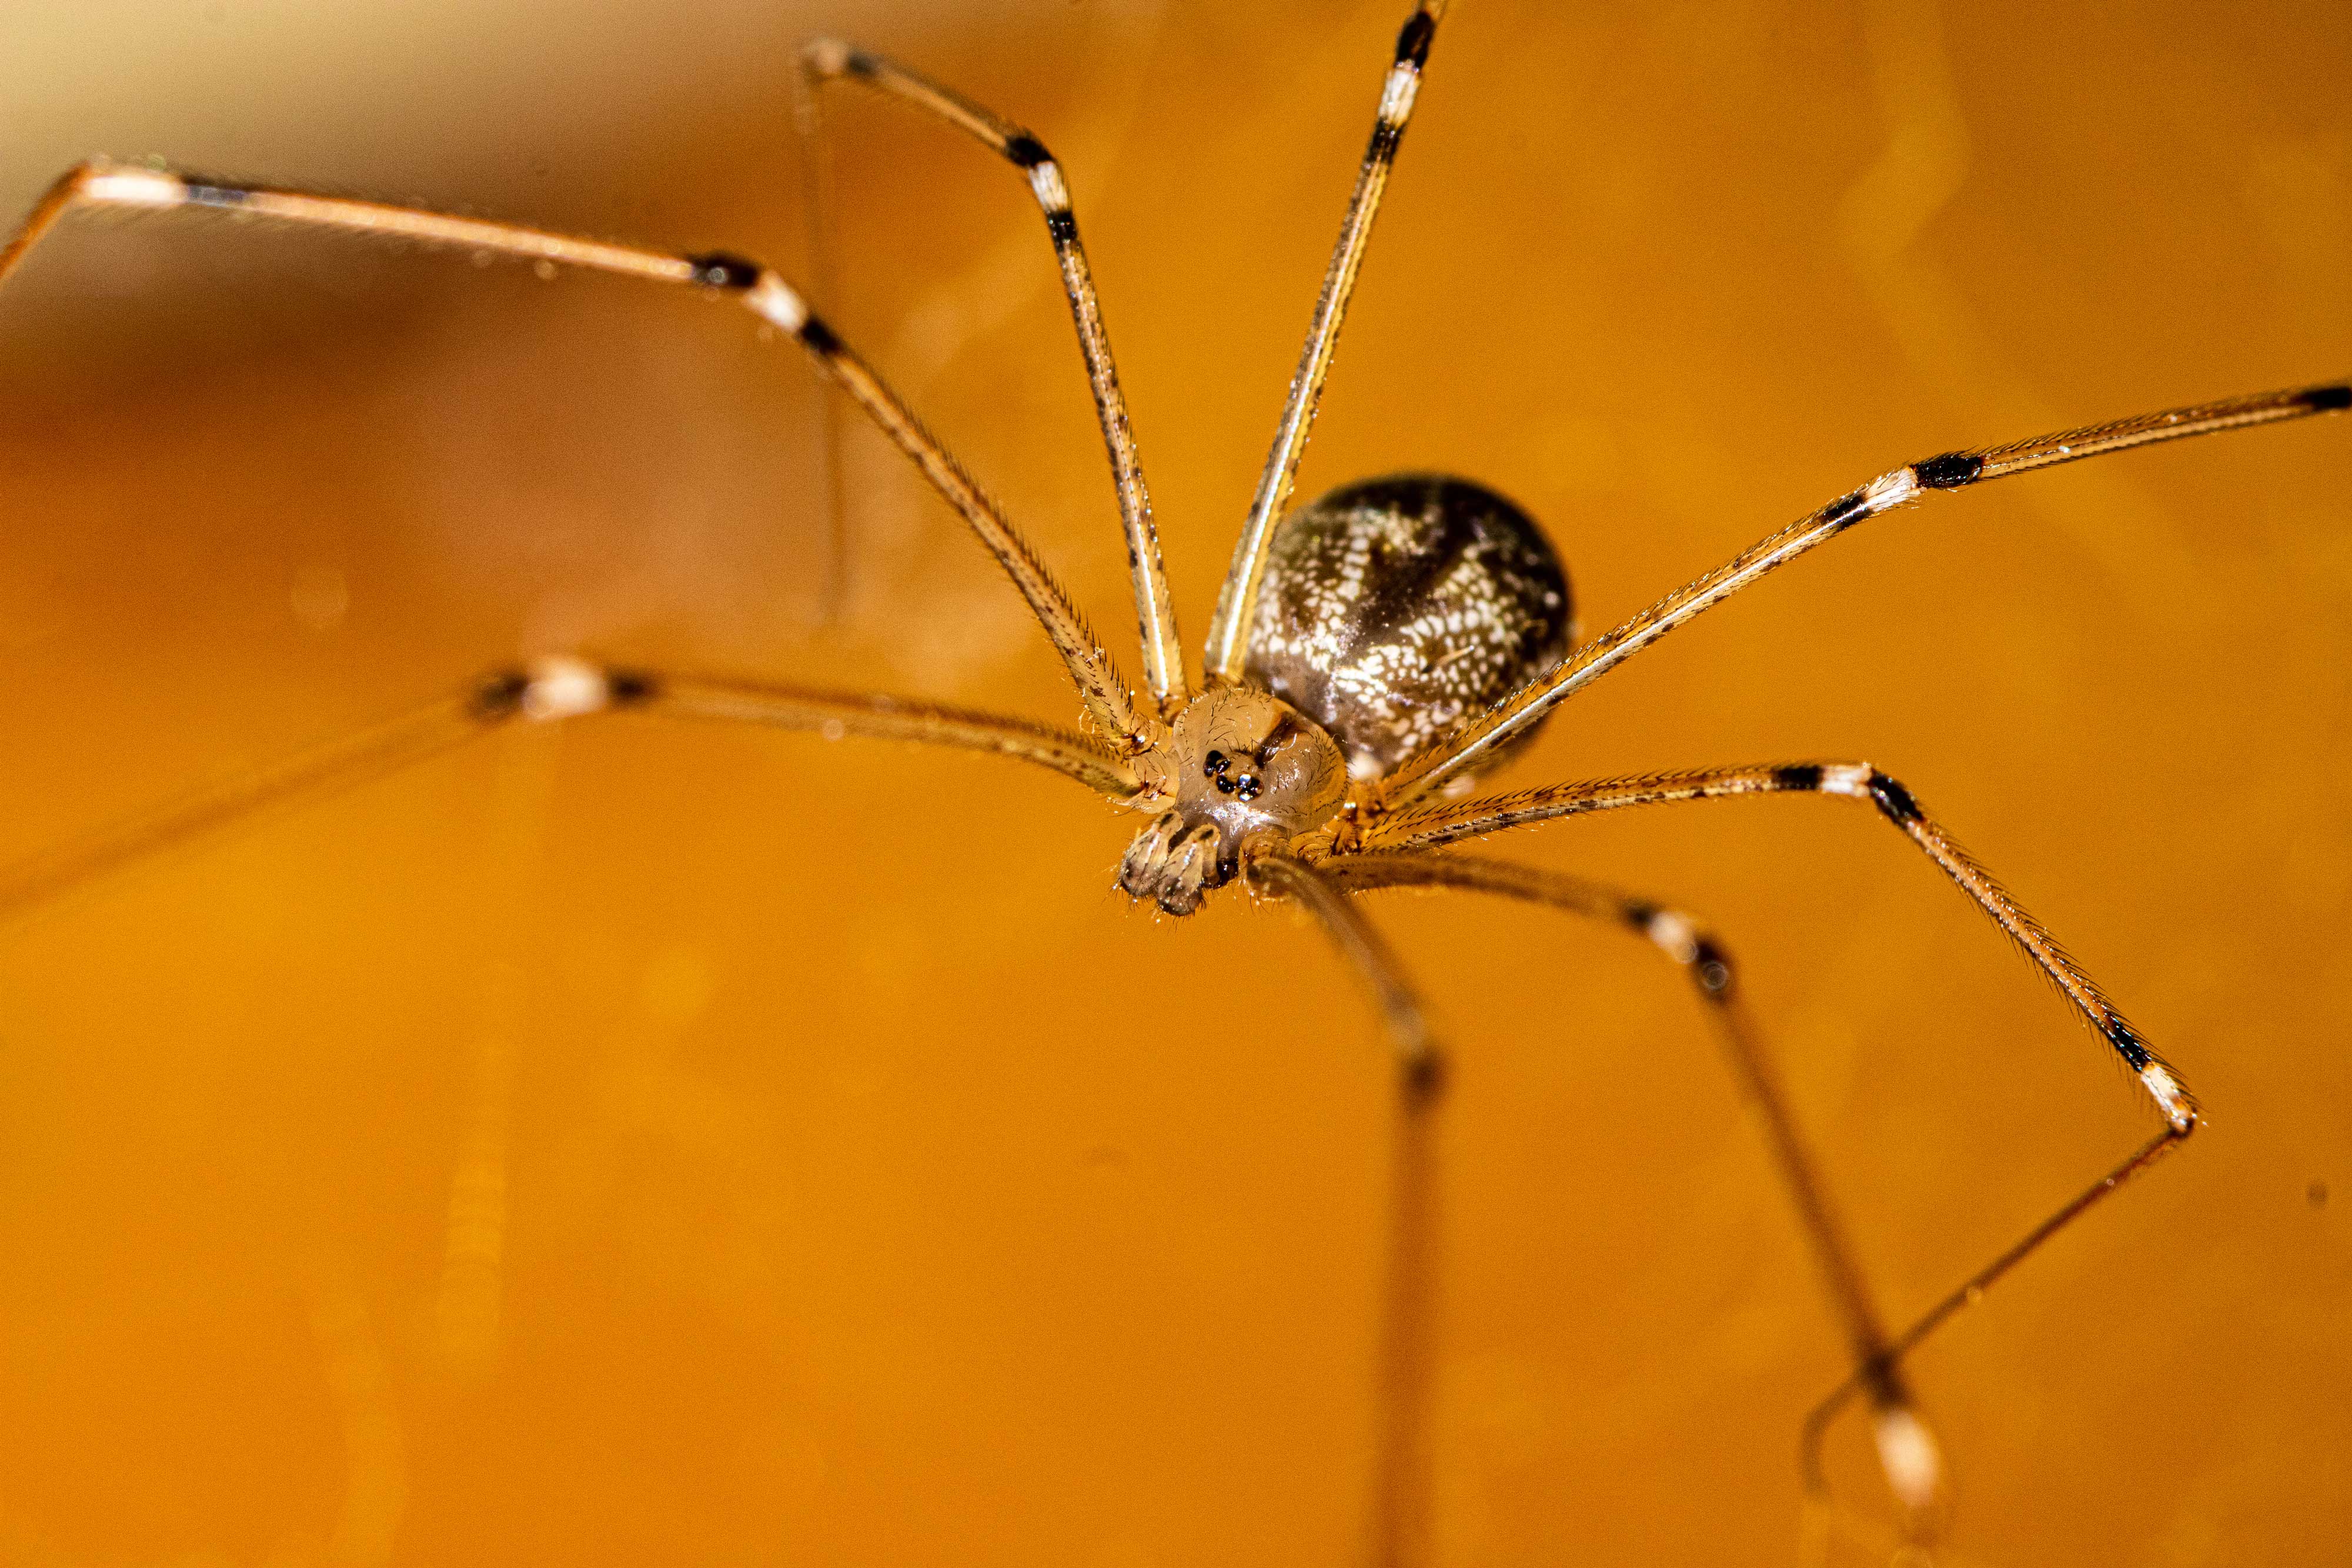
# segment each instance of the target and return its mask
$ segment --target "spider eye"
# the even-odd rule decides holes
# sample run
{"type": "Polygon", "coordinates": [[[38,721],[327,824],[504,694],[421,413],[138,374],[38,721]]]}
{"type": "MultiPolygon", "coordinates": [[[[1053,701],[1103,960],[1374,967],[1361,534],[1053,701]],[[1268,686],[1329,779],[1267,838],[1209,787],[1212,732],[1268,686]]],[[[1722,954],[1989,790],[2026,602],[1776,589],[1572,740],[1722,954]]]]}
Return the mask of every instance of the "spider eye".
{"type": "Polygon", "coordinates": [[[1222,775],[1228,765],[1228,759],[1223,752],[1218,750],[1212,750],[1206,754],[1204,770],[1207,775],[1213,778],[1222,775]]]}
{"type": "Polygon", "coordinates": [[[1214,786],[1221,793],[1234,794],[1237,788],[1236,780],[1227,776],[1220,770],[1213,779],[1214,786]]]}
{"type": "MultiPolygon", "coordinates": [[[[1237,779],[1232,787],[1234,793],[1243,800],[1252,800],[1261,792],[1262,783],[1258,777],[1253,774],[1244,774],[1237,779]]],[[[1221,788],[1224,787],[1225,782],[1221,777],[1219,783],[1221,788]]]]}

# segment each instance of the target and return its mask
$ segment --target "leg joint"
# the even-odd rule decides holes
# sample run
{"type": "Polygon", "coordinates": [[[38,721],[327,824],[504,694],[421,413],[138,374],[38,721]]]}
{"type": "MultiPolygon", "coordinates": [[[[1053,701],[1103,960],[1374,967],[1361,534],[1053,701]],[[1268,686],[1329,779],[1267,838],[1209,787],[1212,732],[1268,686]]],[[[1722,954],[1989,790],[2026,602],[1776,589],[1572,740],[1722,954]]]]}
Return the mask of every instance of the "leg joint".
{"type": "Polygon", "coordinates": [[[1977,480],[1982,473],[1985,460],[1979,455],[1957,451],[1939,455],[1914,464],[1911,468],[1919,486],[1927,489],[1953,489],[1964,486],[1977,480]]]}
{"type": "Polygon", "coordinates": [[[1729,994],[1736,976],[1730,955],[1706,927],[1685,914],[1637,899],[1623,904],[1621,913],[1625,924],[1688,971],[1692,979],[1707,997],[1719,999],[1729,994]]]}
{"type": "Polygon", "coordinates": [[[845,77],[866,78],[874,74],[873,57],[843,38],[822,37],[807,40],[798,52],[798,62],[803,78],[813,82],[845,77]]]}
{"type": "Polygon", "coordinates": [[[1433,1040],[1424,1040],[1404,1058],[1402,1066],[1402,1088],[1409,1103],[1417,1108],[1433,1104],[1444,1095],[1450,1075],[1450,1067],[1444,1050],[1433,1040]]]}
{"type": "Polygon", "coordinates": [[[1772,788],[1789,790],[1811,790],[1870,800],[1890,821],[1906,829],[1924,820],[1924,812],[1908,789],[1900,781],[1865,761],[1831,764],[1811,763],[1786,765],[1772,770],[1772,788]]]}
{"type": "Polygon", "coordinates": [[[684,258],[692,270],[692,282],[706,287],[734,292],[747,292],[758,284],[765,269],[758,262],[727,252],[713,251],[688,256],[684,258]]]}
{"type": "Polygon", "coordinates": [[[470,712],[482,722],[497,722],[518,716],[539,722],[552,722],[647,703],[660,694],[657,678],[645,672],[605,668],[572,655],[553,655],[534,659],[523,666],[500,669],[482,677],[475,685],[469,702],[470,712]]]}
{"type": "Polygon", "coordinates": [[[1873,769],[1869,776],[1867,786],[1870,796],[1882,812],[1899,826],[1908,826],[1920,821],[1923,814],[1915,799],[1903,784],[1885,773],[1873,769]]]}

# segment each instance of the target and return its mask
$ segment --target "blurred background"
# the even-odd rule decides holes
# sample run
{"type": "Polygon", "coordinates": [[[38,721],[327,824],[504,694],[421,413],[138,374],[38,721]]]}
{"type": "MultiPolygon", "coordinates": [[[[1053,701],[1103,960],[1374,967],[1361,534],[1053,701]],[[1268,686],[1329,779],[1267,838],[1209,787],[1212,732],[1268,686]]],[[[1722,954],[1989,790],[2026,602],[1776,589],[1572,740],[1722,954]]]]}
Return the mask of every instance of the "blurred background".
{"type": "MultiPolygon", "coordinates": [[[[1357,1559],[1366,1512],[1388,1084],[1368,1009],[1312,926],[1234,894],[1180,923],[1108,891],[1131,825],[1056,777],[982,758],[625,719],[499,738],[78,891],[5,934],[0,1009],[0,1562],[58,1565],[478,1562],[1335,1563],[1357,1559]]],[[[1495,485],[1549,522],[1594,632],[1870,475],[1945,448],[2352,371],[2352,26],[2341,5],[1554,6],[1479,0],[1444,26],[1301,484],[1439,466],[1495,485]]],[[[1517,781],[1784,758],[1868,758],[1899,775],[2055,929],[2206,1098],[2210,1129],[1937,1338],[1912,1364],[1956,1478],[1945,1562],[2328,1563],[2352,1536],[2352,1076],[2341,1002],[2352,976],[2352,424],[2325,420],[2060,469],[1885,517],[1707,617],[1562,711],[1517,781]]],[[[846,605],[824,625],[813,378],[737,314],[659,290],[208,219],[75,216],[0,294],[0,854],[10,861],[453,690],[492,664],[545,649],[917,695],[1069,722],[1070,691],[996,570],[885,445],[852,432],[846,605]]],[[[1033,127],[1069,169],[1195,645],[1272,427],[1378,91],[1402,3],[554,4],[23,3],[0,10],[0,204],[13,213],[93,152],[806,266],[791,51],[824,30],[885,48],[1033,127]]],[[[1623,934],[1464,898],[1385,894],[1374,912],[1417,967],[1460,1062],[1445,1134],[1435,1531],[1445,1563],[1786,1562],[1797,1552],[1797,1422],[1843,1369],[1788,1207],[1681,979],[1623,934]]],[[[1710,917],[1736,951],[1890,1320],[1915,1313],[2155,1129],[2133,1086],[1955,890],[1864,811],[1782,799],[1556,824],[1490,850],[1614,880],[1710,917]]],[[[1114,507],[1050,255],[1026,192],[988,155],[886,104],[841,98],[838,323],[1003,498],[1116,639],[1130,625],[1114,507]]],[[[1832,1438],[1840,1563],[1882,1560],[1891,1505],[1853,1426],[1832,1438]]]]}

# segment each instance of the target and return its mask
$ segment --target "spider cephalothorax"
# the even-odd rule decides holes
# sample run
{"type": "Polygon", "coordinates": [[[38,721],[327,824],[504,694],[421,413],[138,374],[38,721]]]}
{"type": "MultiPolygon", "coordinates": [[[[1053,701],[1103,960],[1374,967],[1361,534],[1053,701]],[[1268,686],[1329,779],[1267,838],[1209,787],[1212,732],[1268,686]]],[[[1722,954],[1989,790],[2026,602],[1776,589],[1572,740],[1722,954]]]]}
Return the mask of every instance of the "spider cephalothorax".
{"type": "Polygon", "coordinates": [[[1137,834],[1122,862],[1117,885],[1135,898],[1153,898],[1169,914],[1187,915],[1198,907],[1204,892],[1233,880],[1246,852],[1278,847],[1328,821],[1339,809],[1349,778],[1339,745],[1321,727],[1265,691],[1247,686],[1217,686],[1195,698],[1178,716],[1165,741],[1137,761],[1149,797],[1175,802],[1137,834]]]}

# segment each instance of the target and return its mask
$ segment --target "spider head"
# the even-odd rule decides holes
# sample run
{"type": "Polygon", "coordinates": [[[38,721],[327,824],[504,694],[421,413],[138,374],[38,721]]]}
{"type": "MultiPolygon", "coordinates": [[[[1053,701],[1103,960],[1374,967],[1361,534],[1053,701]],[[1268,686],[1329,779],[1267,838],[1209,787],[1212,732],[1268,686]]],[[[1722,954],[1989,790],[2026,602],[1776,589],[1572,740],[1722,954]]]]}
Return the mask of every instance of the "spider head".
{"type": "Polygon", "coordinates": [[[1198,907],[1205,892],[1233,880],[1248,852],[1278,847],[1330,820],[1341,804],[1349,777],[1338,744],[1320,727],[1280,699],[1253,687],[1219,686],[1200,695],[1179,716],[1165,740],[1136,763],[1149,790],[1175,803],[1139,833],[1123,859],[1117,885],[1135,898],[1151,897],[1169,914],[1187,915],[1198,907]]]}

